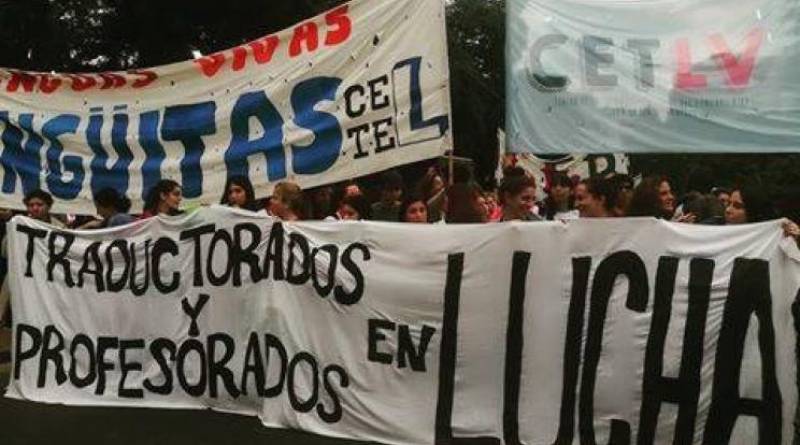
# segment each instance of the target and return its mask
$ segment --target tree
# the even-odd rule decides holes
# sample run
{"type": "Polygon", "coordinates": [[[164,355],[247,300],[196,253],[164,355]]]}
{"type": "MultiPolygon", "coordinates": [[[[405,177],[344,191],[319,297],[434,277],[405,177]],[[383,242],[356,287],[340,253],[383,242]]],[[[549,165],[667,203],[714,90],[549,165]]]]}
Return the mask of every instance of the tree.
{"type": "Polygon", "coordinates": [[[457,0],[450,3],[447,8],[448,48],[449,52],[452,113],[455,153],[475,160],[478,180],[485,183],[493,173],[497,164],[497,129],[503,127],[505,108],[504,79],[505,0],[457,0]]]}
{"type": "Polygon", "coordinates": [[[197,0],[189,2],[175,0],[147,1],[113,0],[0,0],[0,66],[33,71],[60,71],[65,72],[123,70],[139,67],[149,67],[190,59],[193,49],[208,53],[232,47],[282,29],[341,2],[334,0],[273,0],[269,2],[257,2],[245,0],[197,0]]]}

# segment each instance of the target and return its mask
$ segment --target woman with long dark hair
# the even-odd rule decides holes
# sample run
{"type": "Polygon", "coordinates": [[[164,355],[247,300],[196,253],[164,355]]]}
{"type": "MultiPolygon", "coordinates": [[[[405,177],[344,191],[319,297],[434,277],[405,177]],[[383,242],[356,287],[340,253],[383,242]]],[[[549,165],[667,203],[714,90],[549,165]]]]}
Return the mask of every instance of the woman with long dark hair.
{"type": "Polygon", "coordinates": [[[675,198],[672,192],[669,180],[664,176],[653,176],[645,178],[635,189],[629,207],[627,216],[636,217],[650,216],[657,218],[670,220],[673,216],[675,212],[675,198]]]}
{"type": "Polygon", "coordinates": [[[78,228],[83,230],[90,229],[109,228],[124,225],[136,220],[131,214],[127,214],[132,204],[128,198],[119,194],[116,189],[110,188],[104,188],[97,193],[94,197],[94,202],[97,214],[100,218],[88,222],[78,228]]]}
{"type": "Polygon", "coordinates": [[[469,183],[457,183],[448,188],[447,192],[446,211],[446,216],[445,221],[448,223],[484,223],[488,221],[487,211],[484,198],[482,192],[476,185],[469,183]]]}
{"type": "Polygon", "coordinates": [[[567,174],[561,172],[557,172],[550,178],[549,193],[544,203],[545,211],[545,218],[550,221],[557,220],[563,221],[577,219],[579,215],[578,211],[574,209],[574,186],[572,181],[567,174]]]}
{"type": "Polygon", "coordinates": [[[336,212],[331,216],[324,219],[327,221],[348,221],[369,220],[371,217],[371,206],[365,195],[352,195],[344,196],[340,201],[336,212]]]}
{"type": "Polygon", "coordinates": [[[606,179],[601,177],[593,177],[591,178],[582,180],[575,189],[575,205],[579,213],[580,218],[607,218],[614,217],[614,210],[616,206],[616,200],[617,194],[612,183],[606,179]]]}
{"type": "Polygon", "coordinates": [[[403,201],[399,210],[398,219],[400,222],[411,223],[429,223],[428,216],[428,209],[426,200],[423,199],[417,196],[411,196],[403,201]]]}
{"type": "Polygon", "coordinates": [[[257,211],[261,209],[256,200],[252,184],[249,179],[243,176],[231,176],[227,181],[224,189],[224,193],[219,204],[251,211],[257,211]]]}
{"type": "Polygon", "coordinates": [[[727,225],[751,223],[766,221],[776,218],[776,213],[767,195],[761,188],[753,186],[739,187],[731,193],[729,203],[725,211],[725,222],[727,225]]]}
{"type": "Polygon", "coordinates": [[[165,179],[158,182],[149,192],[146,199],[143,211],[142,218],[146,218],[158,215],[165,215],[172,216],[181,214],[180,205],[182,201],[182,188],[176,181],[165,179]]]}

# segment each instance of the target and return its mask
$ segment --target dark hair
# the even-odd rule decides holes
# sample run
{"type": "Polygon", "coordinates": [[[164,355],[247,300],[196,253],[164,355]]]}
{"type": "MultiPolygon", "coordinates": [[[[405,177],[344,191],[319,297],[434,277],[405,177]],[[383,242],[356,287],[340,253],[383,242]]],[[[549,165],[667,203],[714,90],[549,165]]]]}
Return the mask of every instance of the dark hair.
{"type": "Polygon", "coordinates": [[[154,186],[150,190],[145,201],[144,210],[154,215],[158,213],[158,208],[161,198],[161,194],[165,193],[169,193],[181,186],[175,181],[167,179],[162,179],[154,186]]]}
{"type": "Polygon", "coordinates": [[[371,206],[367,198],[363,195],[351,195],[343,198],[340,202],[339,207],[346,205],[350,206],[359,214],[359,218],[363,220],[367,220],[371,219],[371,206]]]}
{"type": "Polygon", "coordinates": [[[388,190],[403,189],[404,185],[402,175],[395,170],[388,170],[381,175],[381,185],[384,190],[388,190]]]}
{"type": "MultiPolygon", "coordinates": [[[[571,178],[564,172],[555,172],[551,177],[549,183],[549,192],[544,202],[544,215],[547,220],[552,220],[555,218],[555,214],[559,211],[558,206],[552,196],[552,188],[558,186],[571,188],[569,190],[574,190],[574,184],[571,178]]],[[[568,199],[568,206],[570,209],[574,207],[574,195],[571,195],[568,199]]]]}
{"type": "Polygon", "coordinates": [[[117,213],[126,213],[130,210],[131,202],[128,198],[119,194],[116,189],[110,188],[104,188],[97,193],[94,197],[95,206],[114,209],[117,213]]]}
{"type": "Polygon", "coordinates": [[[617,204],[618,190],[612,181],[599,176],[595,176],[581,181],[580,184],[585,185],[588,193],[596,199],[604,199],[604,207],[606,211],[613,211],[617,204]]]}
{"type": "Polygon", "coordinates": [[[524,175],[518,175],[506,176],[503,180],[499,188],[499,200],[504,203],[506,194],[513,196],[517,195],[523,192],[526,188],[531,187],[536,188],[536,184],[535,180],[523,174],[524,175]]]}
{"type": "Polygon", "coordinates": [[[664,176],[651,176],[646,178],[634,189],[627,215],[633,217],[642,217],[647,216],[659,218],[667,218],[672,215],[666,215],[661,206],[659,194],[659,188],[662,183],[670,181],[664,176]]]}
{"type": "Polygon", "coordinates": [[[722,204],[717,197],[711,194],[704,194],[697,192],[689,192],[685,198],[683,208],[683,213],[695,215],[697,224],[714,225],[719,225],[724,224],[724,209],[722,204]]]}
{"type": "Polygon", "coordinates": [[[756,185],[746,185],[737,189],[741,196],[747,216],[747,222],[752,223],[766,221],[776,218],[776,213],[768,196],[764,189],[756,185]]]}
{"type": "Polygon", "coordinates": [[[503,178],[506,179],[513,177],[526,176],[526,171],[522,167],[516,166],[508,166],[503,169],[503,178]]]}
{"type": "Polygon", "coordinates": [[[452,176],[452,181],[454,184],[471,182],[473,179],[473,173],[471,164],[459,162],[455,162],[453,167],[452,176]]]}
{"type": "Polygon", "coordinates": [[[335,191],[331,185],[326,185],[307,190],[304,193],[306,197],[306,208],[305,213],[308,219],[321,220],[330,215],[333,211],[332,207],[333,207],[335,191]],[[326,195],[327,193],[327,199],[323,200],[320,198],[326,195]]]}
{"type": "Polygon", "coordinates": [[[711,189],[711,193],[716,197],[718,198],[720,195],[725,194],[730,195],[732,191],[728,188],[724,187],[715,187],[711,189]]]}
{"type": "Polygon", "coordinates": [[[447,210],[445,218],[447,223],[481,223],[486,222],[487,215],[483,214],[477,206],[477,199],[482,196],[482,192],[477,185],[470,183],[457,183],[450,187],[447,192],[447,210]]]}
{"type": "Polygon", "coordinates": [[[427,201],[434,197],[432,192],[434,179],[438,176],[444,183],[444,178],[438,170],[434,169],[428,171],[425,176],[421,179],[417,185],[416,193],[420,196],[427,201]]]}
{"type": "Polygon", "coordinates": [[[243,207],[244,209],[254,211],[259,210],[259,206],[255,199],[254,190],[252,184],[248,178],[244,176],[232,176],[227,179],[224,189],[220,204],[225,205],[231,205],[228,198],[229,190],[232,185],[236,185],[245,190],[245,203],[243,207]]]}
{"type": "Polygon", "coordinates": [[[26,194],[23,199],[23,203],[28,206],[29,201],[33,199],[39,199],[43,201],[48,207],[51,207],[53,203],[53,199],[51,195],[43,190],[39,189],[35,189],[26,194]]]}
{"type": "Polygon", "coordinates": [[[711,191],[713,184],[713,178],[714,176],[712,170],[708,167],[704,165],[700,165],[688,174],[689,176],[687,182],[687,188],[689,192],[694,191],[705,195],[711,191]]]}
{"type": "Polygon", "coordinates": [[[574,187],[574,183],[570,177],[564,172],[559,171],[559,172],[554,172],[550,179],[549,184],[550,187],[559,186],[572,188],[574,187]]]}
{"type": "Polygon", "coordinates": [[[417,202],[421,202],[425,207],[427,211],[428,207],[426,200],[418,195],[413,195],[408,197],[403,200],[398,212],[398,221],[403,222],[407,222],[405,218],[406,213],[409,207],[413,204],[417,202]]]}
{"type": "Polygon", "coordinates": [[[628,189],[633,190],[634,186],[632,178],[626,174],[615,174],[607,179],[614,189],[618,195],[623,189],[628,189]]]}

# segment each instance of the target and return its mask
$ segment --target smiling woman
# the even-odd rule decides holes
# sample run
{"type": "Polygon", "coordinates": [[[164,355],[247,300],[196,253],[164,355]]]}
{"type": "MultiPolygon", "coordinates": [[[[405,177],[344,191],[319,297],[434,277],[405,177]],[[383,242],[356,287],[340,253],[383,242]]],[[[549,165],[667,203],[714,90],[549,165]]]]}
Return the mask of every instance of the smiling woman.
{"type": "Polygon", "coordinates": [[[627,216],[638,217],[649,216],[664,219],[671,219],[675,211],[675,200],[668,177],[663,176],[652,176],[645,179],[635,188],[630,204],[627,216]]]}
{"type": "Polygon", "coordinates": [[[154,216],[161,214],[168,215],[176,215],[181,213],[179,208],[182,200],[182,188],[176,181],[166,179],[160,181],[149,191],[142,216],[144,218],[154,216]]]}

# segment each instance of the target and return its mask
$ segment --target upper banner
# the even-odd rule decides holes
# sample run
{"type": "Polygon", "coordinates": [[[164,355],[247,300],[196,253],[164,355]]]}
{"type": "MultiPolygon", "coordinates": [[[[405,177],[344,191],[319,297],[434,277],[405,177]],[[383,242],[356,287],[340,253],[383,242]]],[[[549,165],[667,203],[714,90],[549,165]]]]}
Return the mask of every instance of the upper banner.
{"type": "Polygon", "coordinates": [[[267,196],[276,180],[292,179],[305,188],[360,176],[418,160],[439,156],[450,148],[449,74],[446,53],[444,0],[356,0],[291,28],[243,45],[191,61],[150,69],[94,74],[54,74],[0,70],[0,120],[2,124],[0,164],[0,207],[20,208],[24,193],[40,187],[55,196],[55,212],[94,213],[93,195],[107,186],[126,194],[138,210],[148,190],[163,177],[182,183],[184,197],[200,203],[219,202],[227,176],[247,175],[255,185],[257,197],[267,196]]]}
{"type": "Polygon", "coordinates": [[[124,227],[93,232],[63,231],[20,216],[9,224],[10,285],[13,307],[13,369],[7,396],[26,400],[77,405],[212,409],[258,416],[266,426],[302,429],[326,435],[395,444],[452,444],[459,438],[485,437],[485,443],[526,444],[727,444],[790,444],[795,433],[796,384],[795,335],[791,308],[800,285],[797,245],[783,237],[779,222],[737,227],[694,226],[647,219],[576,221],[568,223],[515,223],[478,226],[409,225],[378,223],[283,223],[255,213],[213,207],[175,218],[153,218],[124,227]]]}
{"type": "Polygon", "coordinates": [[[524,0],[507,1],[507,133],[511,152],[559,153],[662,152],[800,152],[800,4],[795,0],[524,0]]]}

